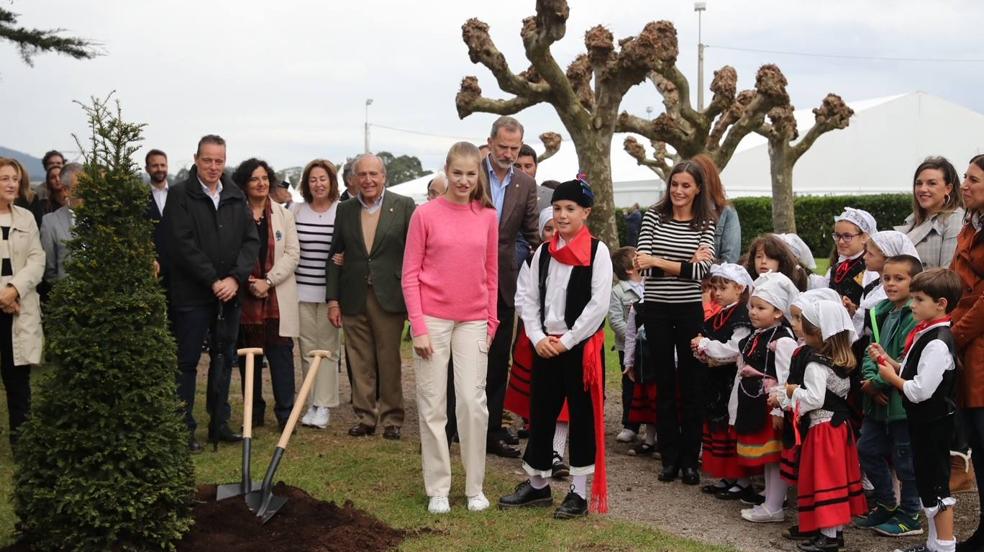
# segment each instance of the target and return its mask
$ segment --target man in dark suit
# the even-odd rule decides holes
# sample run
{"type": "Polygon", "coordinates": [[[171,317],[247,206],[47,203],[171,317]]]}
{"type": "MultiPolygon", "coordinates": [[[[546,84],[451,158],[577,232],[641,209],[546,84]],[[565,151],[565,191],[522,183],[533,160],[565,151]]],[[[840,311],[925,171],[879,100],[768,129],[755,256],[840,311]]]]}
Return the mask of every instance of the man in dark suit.
{"type": "Polygon", "coordinates": [[[482,163],[488,175],[489,191],[499,218],[498,268],[499,272],[498,317],[500,324],[489,350],[488,361],[487,391],[489,418],[487,452],[505,457],[518,458],[521,452],[514,445],[519,444],[516,435],[502,427],[503,407],[508,375],[511,344],[515,314],[514,302],[518,272],[515,246],[521,233],[528,244],[535,248],[540,242],[538,231],[537,186],[533,179],[514,167],[523,144],[524,128],[515,118],[504,116],[494,121],[488,142],[489,154],[482,163]]]}
{"type": "Polygon", "coordinates": [[[332,249],[336,253],[344,253],[344,263],[340,266],[329,260],[326,269],[326,294],[330,322],[337,327],[344,327],[346,338],[346,355],[351,362],[352,403],[358,421],[348,432],[351,437],[373,435],[378,421],[384,428],[383,438],[398,440],[404,416],[401,369],[400,346],[406,311],[401,284],[403,258],[409,222],[416,204],[409,198],[385,190],[386,174],[382,161],[373,154],[362,154],[352,161],[353,176],[360,189],[353,199],[340,203],[336,212],[332,249]]]}
{"type": "Polygon", "coordinates": [[[168,178],[168,163],[166,153],[158,149],[152,149],[145,155],[145,167],[150,179],[150,187],[145,212],[145,218],[151,221],[153,225],[153,237],[156,253],[156,267],[166,289],[168,282],[167,278],[168,274],[165,259],[165,232],[160,223],[163,218],[164,209],[169,189],[168,178]]]}

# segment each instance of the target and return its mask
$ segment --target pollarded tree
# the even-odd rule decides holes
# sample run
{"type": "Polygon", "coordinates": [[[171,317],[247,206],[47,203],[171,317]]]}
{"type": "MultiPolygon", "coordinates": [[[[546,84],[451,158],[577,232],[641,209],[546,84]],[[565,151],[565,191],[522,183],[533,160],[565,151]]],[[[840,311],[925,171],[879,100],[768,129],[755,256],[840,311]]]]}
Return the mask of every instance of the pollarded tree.
{"type": "Polygon", "coordinates": [[[769,64],[761,67],[757,72],[755,88],[737,93],[737,72],[729,65],[715,71],[710,87],[714,97],[705,109],[699,111],[692,106],[688,81],[676,66],[664,66],[650,77],[663,99],[664,112],[650,121],[624,112],[619,116],[617,131],[639,134],[649,139],[654,151],[653,157],[647,157],[645,148],[631,135],[624,140],[624,148],[638,163],[651,169],[664,180],[675,163],[702,153],[708,155],[721,170],[725,167],[743,138],[759,129],[769,111],[778,106],[788,104],[789,98],[786,89],[787,80],[777,66],[769,64]]]}
{"type": "Polygon", "coordinates": [[[536,15],[524,19],[521,36],[530,67],[519,73],[514,72],[489,35],[489,26],[477,19],[470,19],[461,27],[472,63],[480,63],[491,71],[500,89],[513,96],[505,99],[484,98],[476,76],[465,77],[455,100],[461,119],[477,111],[510,116],[536,104],[545,103],[552,105],[574,143],[581,170],[591,183],[596,199],[591,225],[594,233],[609,244],[617,244],[611,172],[611,141],[616,128],[621,101],[628,90],[643,81],[653,72],[663,74],[675,63],[678,53],[676,30],[669,21],[648,22],[639,35],[620,40],[616,49],[613,34],[602,26],[595,26],[585,33],[586,53],[577,56],[565,71],[551,53],[551,46],[565,36],[569,9],[566,0],[536,0],[536,15]]]}
{"type": "Polygon", "coordinates": [[[537,163],[543,162],[551,157],[558,152],[561,146],[562,140],[561,136],[555,132],[545,132],[539,135],[539,137],[544,146],[544,152],[537,157],[537,163]]]}
{"type": "Polygon", "coordinates": [[[83,149],[86,167],[76,190],[83,204],[76,208],[75,238],[68,245],[72,258],[67,267],[67,277],[56,284],[45,312],[47,361],[53,365],[51,375],[42,382],[34,408],[17,446],[14,499],[20,537],[36,550],[116,551],[172,550],[191,524],[193,473],[175,385],[176,347],[168,331],[164,294],[152,270],[155,255],[151,239],[151,223],[142,216],[148,193],[131,158],[143,126],[122,121],[118,104],[113,111],[105,100],[94,100],[86,109],[92,132],[91,146],[83,149]]]}
{"type": "Polygon", "coordinates": [[[833,130],[847,128],[853,112],[837,94],[828,94],[819,107],[814,109],[815,123],[799,141],[794,142],[799,135],[792,105],[778,106],[769,112],[769,123],[765,123],[756,131],[768,140],[768,144],[772,190],[772,215],[774,231],[780,233],[796,233],[792,172],[796,162],[816,141],[823,134],[833,130]]]}

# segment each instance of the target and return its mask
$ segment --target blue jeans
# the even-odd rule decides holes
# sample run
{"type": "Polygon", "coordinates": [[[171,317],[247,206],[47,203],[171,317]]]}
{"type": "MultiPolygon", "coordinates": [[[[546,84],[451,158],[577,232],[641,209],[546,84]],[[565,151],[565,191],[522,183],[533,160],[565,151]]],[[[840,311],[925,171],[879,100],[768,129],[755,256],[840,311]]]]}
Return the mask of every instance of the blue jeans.
{"type": "Polygon", "coordinates": [[[878,421],[866,416],[863,422],[858,446],[858,450],[862,468],[874,487],[873,495],[876,502],[888,507],[896,504],[893,479],[887,458],[891,458],[895,473],[901,483],[901,500],[899,505],[905,513],[915,516],[921,509],[921,503],[916,484],[908,422],[904,420],[891,422],[878,421]]]}
{"type": "Polygon", "coordinates": [[[203,341],[209,336],[210,362],[208,373],[206,408],[210,415],[210,432],[219,430],[228,424],[231,414],[228,397],[240,315],[239,303],[226,303],[224,308],[222,325],[217,322],[217,305],[182,307],[174,308],[172,312],[174,334],[178,351],[178,372],[177,388],[178,396],[185,406],[184,419],[189,431],[193,433],[198,425],[193,415],[198,363],[201,358],[203,341]],[[219,354],[218,344],[222,345],[223,356],[219,354]]]}

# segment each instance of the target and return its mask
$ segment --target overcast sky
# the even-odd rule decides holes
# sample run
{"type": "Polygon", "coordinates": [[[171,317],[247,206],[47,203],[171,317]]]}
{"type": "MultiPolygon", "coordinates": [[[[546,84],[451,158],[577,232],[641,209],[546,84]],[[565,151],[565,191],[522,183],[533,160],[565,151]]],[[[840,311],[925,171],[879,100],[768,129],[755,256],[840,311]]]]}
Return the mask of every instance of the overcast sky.
{"type": "MultiPolygon", "coordinates": [[[[501,96],[487,70],[470,62],[459,29],[467,18],[476,16],[490,24],[493,37],[516,71],[527,67],[519,35],[522,18],[534,12],[534,0],[311,1],[0,0],[0,5],[21,14],[20,25],[48,28],[57,27],[101,43],[107,55],[84,62],[52,54],[36,56],[34,68],[25,65],[9,42],[0,44],[0,145],[40,156],[48,149],[77,150],[70,133],[85,133],[83,112],[72,102],[116,90],[127,119],[147,123],[144,145],[169,152],[172,173],[190,163],[198,137],[209,132],[226,137],[230,164],[254,155],[268,159],[277,169],[303,164],[316,156],[339,160],[363,150],[364,101],[370,97],[369,122],[444,137],[436,137],[372,128],[371,149],[418,155],[429,169],[441,164],[448,146],[457,139],[484,140],[494,116],[479,113],[459,121],[453,103],[462,76],[476,74],[487,96],[501,96]]],[[[980,28],[984,6],[974,1],[883,0],[873,1],[708,0],[703,19],[703,41],[711,46],[706,53],[706,83],[715,69],[728,63],[738,70],[740,88],[751,88],[757,66],[777,62],[788,78],[795,107],[813,107],[831,90],[849,101],[921,90],[984,113],[984,64],[841,59],[733,51],[716,46],[854,56],[906,58],[984,58],[980,28]]],[[[691,0],[572,0],[567,37],[554,47],[554,55],[565,65],[583,49],[583,31],[596,24],[605,24],[618,38],[637,34],[647,20],[669,19],[677,26],[680,42],[679,67],[693,80],[696,74],[697,17],[691,0]]],[[[519,114],[531,138],[546,130],[565,132],[551,107],[542,105],[519,114]]],[[[644,116],[647,105],[661,111],[660,96],[645,82],[628,93],[622,107],[644,116]]]]}

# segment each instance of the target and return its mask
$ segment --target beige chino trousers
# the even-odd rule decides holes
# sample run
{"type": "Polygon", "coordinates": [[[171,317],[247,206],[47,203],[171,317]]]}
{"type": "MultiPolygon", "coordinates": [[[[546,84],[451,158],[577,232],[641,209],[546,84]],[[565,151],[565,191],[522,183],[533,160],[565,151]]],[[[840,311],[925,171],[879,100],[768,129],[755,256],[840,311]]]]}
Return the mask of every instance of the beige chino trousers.
{"type": "Polygon", "coordinates": [[[328,320],[328,310],[327,303],[300,302],[298,307],[300,330],[298,340],[301,358],[303,375],[307,375],[311,361],[308,353],[313,350],[325,350],[333,353],[331,357],[322,361],[312,387],[310,401],[306,403],[310,406],[336,408],[339,404],[339,371],[338,362],[340,358],[340,330],[332,325],[328,320]]]}

